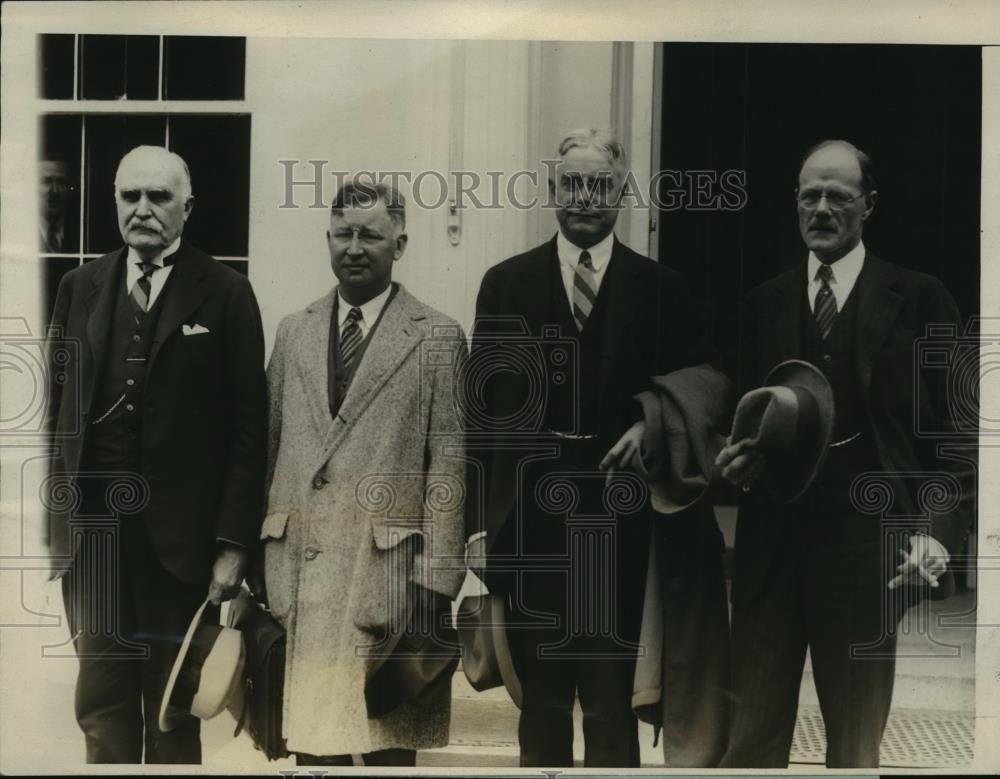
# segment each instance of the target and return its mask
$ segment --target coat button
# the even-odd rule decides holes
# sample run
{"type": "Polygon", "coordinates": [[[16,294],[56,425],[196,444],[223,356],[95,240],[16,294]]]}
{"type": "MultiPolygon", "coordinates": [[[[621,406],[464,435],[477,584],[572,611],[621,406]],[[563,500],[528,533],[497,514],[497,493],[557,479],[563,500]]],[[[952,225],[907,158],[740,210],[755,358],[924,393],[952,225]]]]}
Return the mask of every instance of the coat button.
{"type": "Polygon", "coordinates": [[[305,549],[304,555],[306,560],[313,560],[317,557],[320,552],[317,548],[310,546],[305,549]]]}
{"type": "Polygon", "coordinates": [[[126,406],[126,410],[130,412],[134,411],[134,405],[132,404],[127,404],[126,406]]]}
{"type": "Polygon", "coordinates": [[[135,380],[130,378],[126,380],[126,385],[130,387],[135,385],[135,380]]]}
{"type": "Polygon", "coordinates": [[[140,342],[142,337],[138,334],[134,334],[136,335],[133,335],[132,340],[135,342],[140,342]]]}
{"type": "Polygon", "coordinates": [[[314,479],[312,483],[313,487],[318,490],[323,488],[327,483],[324,477],[318,474],[314,479]]]}
{"type": "Polygon", "coordinates": [[[823,360],[828,363],[832,362],[832,355],[828,354],[824,354],[823,356],[823,360]]]}

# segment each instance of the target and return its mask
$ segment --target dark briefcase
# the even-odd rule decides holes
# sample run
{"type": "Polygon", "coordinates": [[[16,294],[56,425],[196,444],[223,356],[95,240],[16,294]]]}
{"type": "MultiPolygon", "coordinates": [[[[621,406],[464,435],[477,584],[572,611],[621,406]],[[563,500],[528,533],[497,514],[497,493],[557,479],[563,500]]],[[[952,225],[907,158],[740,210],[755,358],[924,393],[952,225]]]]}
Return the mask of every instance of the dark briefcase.
{"type": "Polygon", "coordinates": [[[256,603],[245,590],[230,602],[227,624],[241,631],[246,651],[245,684],[242,705],[237,701],[238,710],[229,709],[237,720],[236,736],[245,726],[256,746],[271,761],[289,756],[282,734],[283,693],[287,639],[285,630],[260,603],[256,603]]]}

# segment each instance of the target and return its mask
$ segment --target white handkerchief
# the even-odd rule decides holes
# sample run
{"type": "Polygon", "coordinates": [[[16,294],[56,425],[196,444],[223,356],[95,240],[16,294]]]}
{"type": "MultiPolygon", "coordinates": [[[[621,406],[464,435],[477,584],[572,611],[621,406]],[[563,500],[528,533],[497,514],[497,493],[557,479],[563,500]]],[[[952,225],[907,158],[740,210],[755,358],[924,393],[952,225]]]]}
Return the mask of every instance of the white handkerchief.
{"type": "Polygon", "coordinates": [[[210,332],[209,329],[199,324],[192,325],[185,325],[182,326],[182,333],[186,336],[202,334],[210,332]]]}

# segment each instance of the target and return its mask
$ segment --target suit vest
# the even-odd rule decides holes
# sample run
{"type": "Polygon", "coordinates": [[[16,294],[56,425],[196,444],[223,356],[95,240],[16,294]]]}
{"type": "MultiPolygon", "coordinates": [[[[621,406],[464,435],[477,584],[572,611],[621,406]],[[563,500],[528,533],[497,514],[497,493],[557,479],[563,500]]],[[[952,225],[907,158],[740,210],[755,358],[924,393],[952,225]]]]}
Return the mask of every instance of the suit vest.
{"type": "Polygon", "coordinates": [[[547,399],[544,426],[552,430],[596,435],[601,430],[602,412],[600,405],[601,381],[601,366],[608,316],[608,300],[611,278],[609,273],[605,273],[593,308],[582,331],[578,331],[565,290],[558,259],[552,265],[550,276],[550,290],[547,321],[560,327],[562,338],[573,342],[576,354],[576,369],[566,372],[566,380],[560,381],[562,373],[549,364],[546,371],[546,395],[547,399]],[[574,413],[578,409],[577,428],[574,432],[574,413]]]}
{"type": "Polygon", "coordinates": [[[826,461],[810,491],[824,493],[824,500],[843,506],[849,504],[849,486],[857,474],[878,467],[878,459],[870,424],[865,407],[865,400],[857,369],[857,323],[859,290],[864,280],[862,273],[824,341],[821,336],[813,313],[804,294],[802,299],[801,344],[801,357],[819,368],[830,383],[834,395],[835,417],[832,441],[835,445],[828,450],[826,461]]]}
{"type": "Polygon", "coordinates": [[[106,360],[101,377],[96,386],[91,406],[83,462],[85,468],[93,470],[113,469],[142,472],[142,420],[148,360],[152,340],[164,301],[169,291],[171,274],[140,325],[136,324],[125,282],[125,263],[121,262],[113,283],[117,289],[111,325],[107,337],[106,360]]]}

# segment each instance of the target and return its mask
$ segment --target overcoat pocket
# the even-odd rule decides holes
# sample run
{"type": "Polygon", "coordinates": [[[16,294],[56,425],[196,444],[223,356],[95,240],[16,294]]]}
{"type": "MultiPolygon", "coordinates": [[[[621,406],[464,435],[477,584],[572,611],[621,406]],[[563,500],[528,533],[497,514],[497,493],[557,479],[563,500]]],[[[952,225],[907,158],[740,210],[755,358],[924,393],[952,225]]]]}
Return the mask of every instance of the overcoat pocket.
{"type": "Polygon", "coordinates": [[[272,512],[267,515],[262,524],[260,536],[261,540],[270,539],[279,539],[284,538],[289,512],[272,512]]]}
{"type": "Polygon", "coordinates": [[[356,571],[355,591],[361,594],[356,603],[352,617],[356,626],[379,637],[400,631],[408,618],[409,604],[409,589],[411,585],[415,552],[422,539],[418,534],[411,534],[403,539],[395,538],[396,543],[384,550],[377,543],[378,535],[356,571]]]}
{"type": "Polygon", "coordinates": [[[265,578],[269,606],[272,614],[283,626],[287,627],[287,621],[296,593],[297,575],[295,565],[295,556],[294,545],[287,536],[290,512],[272,512],[266,516],[261,529],[260,538],[264,544],[265,578]]]}

